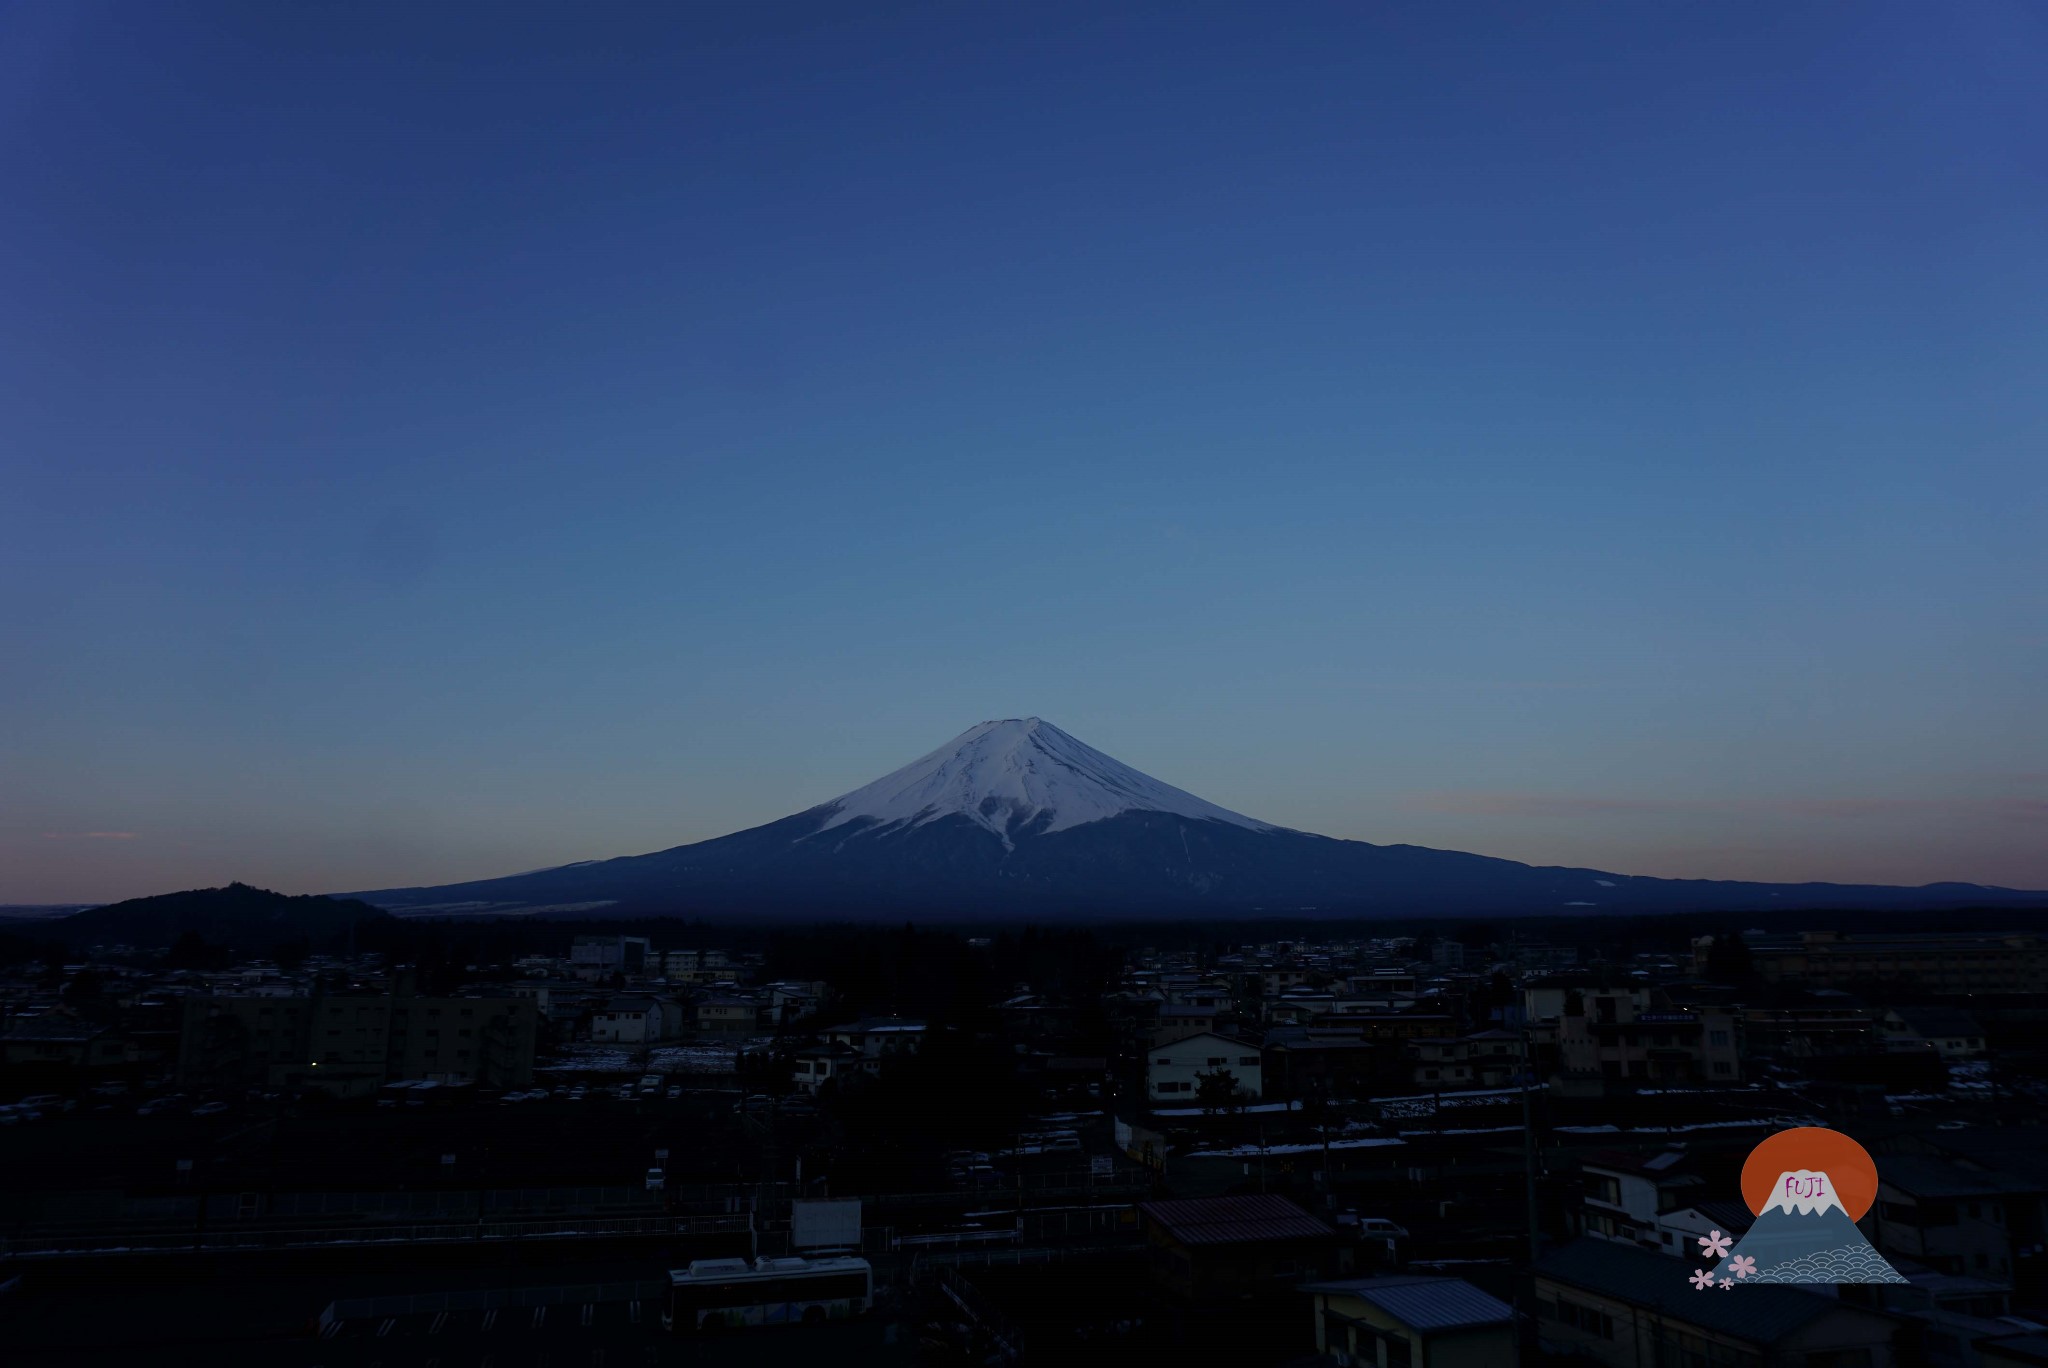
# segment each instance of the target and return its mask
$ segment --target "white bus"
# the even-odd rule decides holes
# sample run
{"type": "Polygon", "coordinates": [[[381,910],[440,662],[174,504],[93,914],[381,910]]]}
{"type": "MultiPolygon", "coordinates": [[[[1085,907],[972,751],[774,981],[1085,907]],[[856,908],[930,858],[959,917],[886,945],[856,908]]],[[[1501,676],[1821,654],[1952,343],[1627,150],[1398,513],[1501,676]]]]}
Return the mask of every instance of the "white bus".
{"type": "Polygon", "coordinates": [[[683,1270],[671,1270],[671,1292],[663,1317],[664,1328],[683,1335],[716,1328],[826,1322],[864,1314],[872,1305],[872,1274],[868,1261],[856,1257],[810,1258],[762,1258],[750,1263],[743,1259],[696,1260],[683,1270]]]}

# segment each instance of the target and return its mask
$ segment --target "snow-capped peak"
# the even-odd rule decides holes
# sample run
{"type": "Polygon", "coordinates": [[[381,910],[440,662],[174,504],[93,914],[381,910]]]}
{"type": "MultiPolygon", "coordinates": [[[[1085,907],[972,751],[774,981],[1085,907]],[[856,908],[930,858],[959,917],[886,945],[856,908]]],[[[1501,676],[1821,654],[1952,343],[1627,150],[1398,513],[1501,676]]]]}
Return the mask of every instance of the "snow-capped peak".
{"type": "Polygon", "coordinates": [[[1782,1172],[1777,1180],[1766,1208],[1802,1214],[1812,1214],[1830,1209],[1843,1210],[1837,1198],[1833,1182],[1825,1172],[1802,1169],[1782,1172]]]}
{"type": "Polygon", "coordinates": [[[833,812],[820,831],[864,818],[883,826],[916,826],[953,814],[964,816],[1008,841],[1010,828],[1044,819],[1039,832],[1058,831],[1135,810],[1155,811],[1221,822],[1264,832],[1272,826],[1217,806],[1128,767],[1037,717],[984,721],[941,748],[882,778],[822,806],[833,812]]]}

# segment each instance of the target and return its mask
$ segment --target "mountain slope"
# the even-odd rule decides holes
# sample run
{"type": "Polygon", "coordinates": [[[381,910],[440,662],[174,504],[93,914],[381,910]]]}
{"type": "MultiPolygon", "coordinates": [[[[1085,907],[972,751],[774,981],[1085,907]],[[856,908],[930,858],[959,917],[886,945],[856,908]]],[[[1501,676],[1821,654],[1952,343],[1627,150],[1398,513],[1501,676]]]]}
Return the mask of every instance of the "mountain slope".
{"type": "Polygon", "coordinates": [[[1745,910],[1808,907],[1922,907],[2009,904],[2048,906],[2048,897],[1953,883],[1919,889],[1644,879],[1587,869],[1538,867],[1466,853],[1338,840],[1275,826],[1229,811],[1127,767],[1038,718],[986,722],[882,779],[804,812],[759,827],[669,850],[442,887],[380,890],[353,895],[400,913],[435,915],[530,913],[773,915],[1225,915],[1310,911],[1323,915],[1503,914],[1570,911],[1745,910]]]}

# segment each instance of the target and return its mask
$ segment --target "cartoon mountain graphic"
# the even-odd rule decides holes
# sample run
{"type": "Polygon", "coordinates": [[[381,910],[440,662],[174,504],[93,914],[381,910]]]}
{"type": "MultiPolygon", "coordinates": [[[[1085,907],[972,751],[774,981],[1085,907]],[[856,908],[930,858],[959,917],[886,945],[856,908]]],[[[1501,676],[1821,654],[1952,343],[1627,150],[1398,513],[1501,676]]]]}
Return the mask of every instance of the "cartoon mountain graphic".
{"type": "Polygon", "coordinates": [[[1738,1286],[1744,1283],[1782,1284],[1787,1283],[1860,1284],[1907,1282],[1874,1249],[1838,1201],[1834,1184],[1825,1172],[1801,1169],[1783,1172],[1751,1228],[1711,1272],[1712,1280],[1733,1279],[1738,1286]]]}

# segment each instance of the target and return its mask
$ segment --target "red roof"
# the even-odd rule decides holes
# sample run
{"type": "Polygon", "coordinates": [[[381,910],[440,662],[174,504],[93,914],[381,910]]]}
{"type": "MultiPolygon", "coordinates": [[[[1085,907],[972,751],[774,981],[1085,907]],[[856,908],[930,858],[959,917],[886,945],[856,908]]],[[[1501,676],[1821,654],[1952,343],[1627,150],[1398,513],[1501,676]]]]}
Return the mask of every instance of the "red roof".
{"type": "Polygon", "coordinates": [[[1265,1195],[1165,1200],[1140,1203],[1140,1209],[1177,1241],[1191,1246],[1334,1237],[1334,1230],[1284,1197],[1265,1195]]]}

